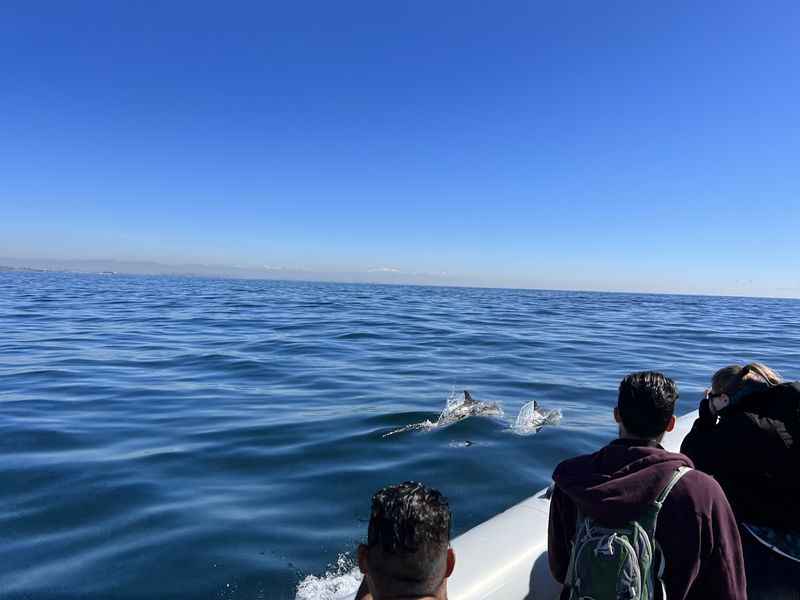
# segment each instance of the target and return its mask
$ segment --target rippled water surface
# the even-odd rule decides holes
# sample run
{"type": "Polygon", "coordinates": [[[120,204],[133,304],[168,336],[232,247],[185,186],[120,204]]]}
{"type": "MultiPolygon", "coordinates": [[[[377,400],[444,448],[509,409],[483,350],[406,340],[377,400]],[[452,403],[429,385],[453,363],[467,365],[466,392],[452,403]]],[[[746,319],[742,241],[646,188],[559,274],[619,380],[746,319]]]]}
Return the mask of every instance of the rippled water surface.
{"type": "Polygon", "coordinates": [[[618,381],[628,371],[659,368],[678,380],[682,394],[680,412],[691,410],[713,369],[728,363],[760,359],[790,378],[798,378],[797,351],[800,340],[800,301],[781,300],[358,285],[2,272],[0,282],[0,591],[2,598],[294,598],[300,580],[335,569],[364,534],[371,492],[387,483],[417,478],[442,489],[450,498],[458,534],[542,488],[559,459],[593,449],[614,435],[610,416],[618,381]],[[501,403],[506,418],[475,416],[445,427],[383,435],[406,425],[437,419],[451,391],[469,389],[477,400],[501,403]],[[524,404],[531,400],[563,413],[562,423],[525,437],[508,427],[524,404]]]}

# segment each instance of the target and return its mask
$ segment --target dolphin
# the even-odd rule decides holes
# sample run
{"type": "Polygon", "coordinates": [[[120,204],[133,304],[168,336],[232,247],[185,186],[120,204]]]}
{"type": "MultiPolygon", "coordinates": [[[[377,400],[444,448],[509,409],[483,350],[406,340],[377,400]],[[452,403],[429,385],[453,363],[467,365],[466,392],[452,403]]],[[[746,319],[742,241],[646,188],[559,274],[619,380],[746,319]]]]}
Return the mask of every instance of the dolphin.
{"type": "Polygon", "coordinates": [[[494,402],[485,402],[474,399],[468,391],[464,390],[461,395],[453,393],[448,399],[445,407],[440,414],[436,421],[425,420],[419,423],[414,423],[386,433],[381,437],[386,437],[406,431],[423,429],[428,430],[441,427],[445,427],[473,416],[488,417],[503,417],[504,413],[500,405],[494,402]]]}
{"type": "Polygon", "coordinates": [[[471,395],[468,390],[463,390],[463,396],[454,395],[449,398],[446,406],[440,415],[437,421],[437,425],[448,425],[473,416],[494,417],[501,417],[505,414],[499,404],[492,402],[486,402],[475,400],[471,395]]]}
{"type": "Polygon", "coordinates": [[[563,415],[559,409],[547,410],[541,409],[537,401],[533,400],[522,407],[512,428],[514,432],[522,434],[530,434],[537,433],[540,429],[546,425],[558,425],[563,415]]]}

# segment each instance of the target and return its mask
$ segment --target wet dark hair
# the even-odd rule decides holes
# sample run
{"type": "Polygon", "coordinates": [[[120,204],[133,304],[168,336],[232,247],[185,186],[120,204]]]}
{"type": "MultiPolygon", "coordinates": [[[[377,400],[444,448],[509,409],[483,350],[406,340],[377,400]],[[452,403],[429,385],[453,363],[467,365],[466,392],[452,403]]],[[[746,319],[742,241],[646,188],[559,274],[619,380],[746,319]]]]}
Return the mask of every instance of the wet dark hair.
{"type": "Polygon", "coordinates": [[[451,519],[448,501],[439,491],[427,487],[421,483],[411,481],[396,485],[388,486],[376,492],[372,499],[372,505],[368,533],[368,547],[380,546],[383,552],[390,554],[407,554],[417,552],[421,547],[433,545],[440,546],[449,544],[451,519]]]}
{"type": "Polygon", "coordinates": [[[410,593],[426,592],[442,582],[436,579],[443,574],[450,540],[451,518],[448,501],[439,491],[427,487],[421,483],[411,481],[383,488],[373,495],[367,545],[371,553],[377,548],[379,565],[370,564],[373,577],[381,588],[410,593]]]}
{"type": "Polygon", "coordinates": [[[625,377],[620,384],[618,398],[618,410],[622,423],[629,434],[647,439],[657,438],[665,432],[670,419],[674,413],[675,405],[679,394],[675,382],[661,373],[649,371],[633,373],[625,377]]]}

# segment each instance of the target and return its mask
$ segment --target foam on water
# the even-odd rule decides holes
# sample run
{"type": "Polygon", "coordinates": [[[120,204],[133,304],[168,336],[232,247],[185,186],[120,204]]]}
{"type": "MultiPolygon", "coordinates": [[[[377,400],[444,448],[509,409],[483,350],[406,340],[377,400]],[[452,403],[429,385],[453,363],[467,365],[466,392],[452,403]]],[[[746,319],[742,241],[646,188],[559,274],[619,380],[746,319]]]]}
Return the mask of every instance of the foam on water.
{"type": "Polygon", "coordinates": [[[298,585],[295,600],[339,600],[354,594],[358,589],[362,576],[352,557],[348,554],[340,554],[335,564],[331,566],[323,576],[307,575],[298,585]]]}
{"type": "Polygon", "coordinates": [[[389,436],[408,431],[421,430],[428,430],[433,429],[439,426],[438,419],[436,422],[428,420],[424,421],[410,424],[383,434],[382,438],[383,437],[389,437],[389,436]]]}

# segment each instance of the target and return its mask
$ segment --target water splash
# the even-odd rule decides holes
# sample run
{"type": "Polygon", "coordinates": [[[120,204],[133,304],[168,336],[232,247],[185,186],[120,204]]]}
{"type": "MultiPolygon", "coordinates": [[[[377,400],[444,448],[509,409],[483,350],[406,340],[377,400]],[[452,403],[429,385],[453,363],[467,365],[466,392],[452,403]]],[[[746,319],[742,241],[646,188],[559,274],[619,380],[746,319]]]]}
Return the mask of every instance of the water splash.
{"type": "Polygon", "coordinates": [[[436,428],[438,425],[438,421],[434,422],[435,421],[426,420],[421,422],[407,425],[384,434],[382,437],[389,437],[389,436],[408,431],[421,430],[428,430],[436,428]]]}
{"type": "Polygon", "coordinates": [[[558,425],[563,417],[560,409],[546,410],[541,409],[535,400],[525,404],[520,410],[515,422],[511,427],[511,431],[520,435],[531,435],[537,433],[546,425],[558,425]]]}
{"type": "Polygon", "coordinates": [[[405,426],[387,433],[381,437],[385,437],[412,430],[428,430],[446,427],[460,421],[473,416],[492,417],[504,418],[504,412],[499,403],[478,401],[473,398],[467,390],[460,393],[451,392],[443,409],[436,421],[427,420],[405,426]]]}
{"type": "Polygon", "coordinates": [[[343,600],[352,596],[358,589],[362,576],[352,557],[347,553],[339,555],[335,564],[330,566],[323,576],[308,575],[298,583],[295,600],[343,600]]]}

